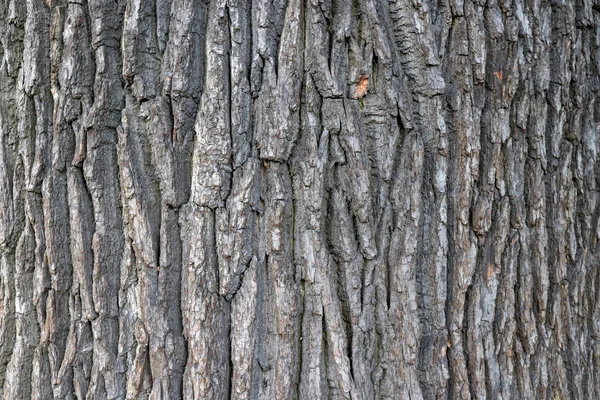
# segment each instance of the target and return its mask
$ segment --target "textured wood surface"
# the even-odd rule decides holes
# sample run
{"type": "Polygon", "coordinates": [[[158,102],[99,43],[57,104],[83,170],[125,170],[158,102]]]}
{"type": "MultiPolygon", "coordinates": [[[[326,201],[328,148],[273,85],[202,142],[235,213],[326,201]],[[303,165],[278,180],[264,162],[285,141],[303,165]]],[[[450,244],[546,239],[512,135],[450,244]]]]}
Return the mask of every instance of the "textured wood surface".
{"type": "Polygon", "coordinates": [[[600,399],[600,2],[593,0],[0,0],[0,399],[354,399],[600,399]]]}

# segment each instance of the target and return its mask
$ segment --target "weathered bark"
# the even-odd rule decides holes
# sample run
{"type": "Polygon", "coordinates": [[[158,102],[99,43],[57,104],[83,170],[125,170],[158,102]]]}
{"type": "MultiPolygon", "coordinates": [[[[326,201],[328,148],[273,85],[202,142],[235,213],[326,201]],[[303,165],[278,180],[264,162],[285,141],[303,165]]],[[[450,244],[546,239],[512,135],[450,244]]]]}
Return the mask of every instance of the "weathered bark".
{"type": "Polygon", "coordinates": [[[600,7],[598,0],[531,1],[527,0],[273,0],[0,0],[0,399],[26,399],[599,399],[600,395],[600,7]]]}

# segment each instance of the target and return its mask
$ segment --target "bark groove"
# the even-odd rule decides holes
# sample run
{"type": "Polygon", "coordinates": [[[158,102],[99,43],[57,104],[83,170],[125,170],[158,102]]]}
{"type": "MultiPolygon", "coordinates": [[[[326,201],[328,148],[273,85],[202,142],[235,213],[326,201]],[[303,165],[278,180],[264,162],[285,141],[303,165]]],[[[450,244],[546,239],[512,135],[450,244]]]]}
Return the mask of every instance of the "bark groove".
{"type": "Polygon", "coordinates": [[[0,0],[0,399],[140,399],[600,399],[600,3],[596,0],[359,0],[0,0]]]}

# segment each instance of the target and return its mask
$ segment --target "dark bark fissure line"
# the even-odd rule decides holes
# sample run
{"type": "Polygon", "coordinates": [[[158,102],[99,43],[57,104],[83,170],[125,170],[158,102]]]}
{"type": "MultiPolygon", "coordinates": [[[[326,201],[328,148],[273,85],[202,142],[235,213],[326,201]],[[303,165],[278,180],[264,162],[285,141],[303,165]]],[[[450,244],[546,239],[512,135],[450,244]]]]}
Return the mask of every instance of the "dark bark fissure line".
{"type": "Polygon", "coordinates": [[[190,0],[53,2],[5,0],[0,12],[0,301],[4,308],[0,315],[0,396],[4,398],[326,398],[599,398],[597,320],[600,308],[597,237],[598,117],[598,7],[587,0],[577,4],[526,4],[519,0],[481,5],[476,2],[338,1],[315,4],[296,0],[214,1],[190,0]]]}

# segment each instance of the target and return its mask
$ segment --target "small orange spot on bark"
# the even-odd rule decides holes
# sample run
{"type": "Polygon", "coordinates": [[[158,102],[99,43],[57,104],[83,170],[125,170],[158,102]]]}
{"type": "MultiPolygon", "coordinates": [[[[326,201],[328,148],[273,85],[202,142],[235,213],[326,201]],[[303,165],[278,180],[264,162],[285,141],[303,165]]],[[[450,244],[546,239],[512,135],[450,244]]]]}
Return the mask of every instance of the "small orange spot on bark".
{"type": "Polygon", "coordinates": [[[487,284],[493,276],[494,274],[494,266],[491,262],[487,267],[486,282],[486,286],[487,284]]]}
{"type": "Polygon", "coordinates": [[[366,95],[368,88],[368,79],[366,76],[362,76],[359,80],[359,81],[355,89],[354,96],[355,99],[360,99],[366,95]]]}
{"type": "Polygon", "coordinates": [[[502,82],[503,78],[503,74],[502,71],[496,71],[498,72],[494,72],[495,76],[497,77],[500,82],[502,82]]]}

